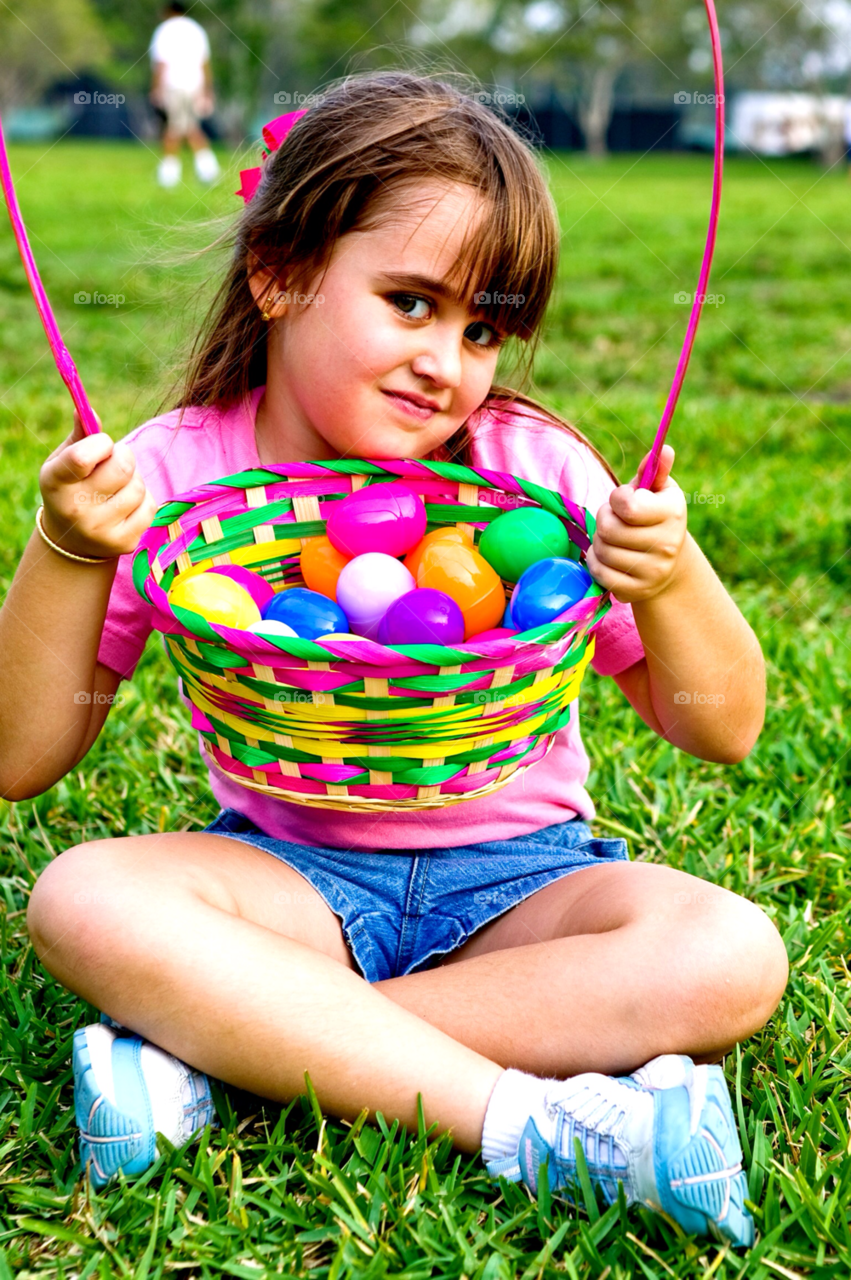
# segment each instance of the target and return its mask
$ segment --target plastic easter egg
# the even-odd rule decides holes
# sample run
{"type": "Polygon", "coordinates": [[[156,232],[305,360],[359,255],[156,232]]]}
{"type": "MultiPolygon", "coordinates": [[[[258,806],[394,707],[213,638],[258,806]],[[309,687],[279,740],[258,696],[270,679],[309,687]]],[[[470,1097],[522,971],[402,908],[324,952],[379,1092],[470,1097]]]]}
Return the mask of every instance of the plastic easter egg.
{"type": "Polygon", "coordinates": [[[474,635],[469,638],[469,643],[474,644],[480,642],[509,638],[518,634],[516,630],[503,627],[497,627],[474,635]]]}
{"type": "Polygon", "coordinates": [[[401,597],[393,603],[382,618],[378,633],[378,643],[391,645],[408,644],[434,644],[450,646],[463,641],[465,627],[463,614],[455,601],[443,592],[431,589],[420,589],[412,591],[401,597]]]}
{"type": "Polygon", "coordinates": [[[310,640],[327,633],[346,629],[348,624],[341,608],[334,602],[317,592],[302,588],[292,588],[274,595],[263,610],[263,619],[283,622],[293,629],[296,635],[310,640]]]}
{"type": "Polygon", "coordinates": [[[417,574],[417,586],[421,588],[433,588],[450,596],[459,606],[464,617],[466,638],[497,626],[502,618],[505,606],[505,594],[500,578],[475,549],[461,544],[435,541],[422,553],[417,574]]]}
{"type": "Polygon", "coordinates": [[[505,610],[500,627],[515,630],[511,612],[511,601],[509,600],[506,604],[505,610]]]}
{"type": "Polygon", "coordinates": [[[421,540],[426,528],[426,515],[423,501],[403,483],[389,482],[374,484],[350,494],[332,509],[326,525],[326,533],[334,547],[346,556],[353,557],[372,552],[398,557],[408,552],[421,540]]]}
{"type": "MultiPolygon", "coordinates": [[[[369,552],[354,558],[341,571],[337,584],[337,602],[347,617],[350,630],[371,639],[377,639],[379,625],[385,613],[398,598],[413,590],[416,584],[412,575],[400,561],[389,555],[377,552],[369,552]]],[[[342,626],[332,630],[343,630],[342,626]]]]}
{"type": "Polygon", "coordinates": [[[259,607],[244,588],[224,575],[203,572],[189,575],[173,584],[168,594],[170,604],[191,610],[202,615],[208,622],[244,630],[261,619],[259,607]]]}
{"type": "Polygon", "coordinates": [[[326,535],[307,540],[303,545],[300,557],[301,574],[307,587],[335,601],[338,575],[350,559],[335,547],[326,535]]]}
{"type": "Polygon", "coordinates": [[[229,578],[244,588],[255,602],[261,613],[265,605],[275,593],[273,588],[261,575],[242,566],[230,565],[212,566],[207,572],[219,574],[229,578]]]}
{"type": "Polygon", "coordinates": [[[269,618],[270,619],[261,619],[261,621],[252,625],[249,630],[262,637],[295,637],[297,633],[292,628],[283,622],[269,618]]]}
{"type": "Polygon", "coordinates": [[[520,508],[504,513],[490,523],[482,534],[478,548],[479,552],[503,579],[515,583],[530,566],[545,558],[567,558],[570,543],[565,525],[553,514],[540,508],[520,508]]]}
{"type": "Polygon", "coordinates": [[[416,578],[420,562],[424,553],[428,548],[436,543],[464,546],[474,549],[474,543],[472,537],[466,530],[456,527],[435,529],[430,533],[426,534],[405,558],[405,565],[416,578]]]}
{"type": "Polygon", "coordinates": [[[583,598],[593,580],[587,570],[578,562],[562,558],[550,558],[541,561],[527,569],[515,587],[511,602],[511,611],[515,626],[524,631],[547,623],[583,598]]]}

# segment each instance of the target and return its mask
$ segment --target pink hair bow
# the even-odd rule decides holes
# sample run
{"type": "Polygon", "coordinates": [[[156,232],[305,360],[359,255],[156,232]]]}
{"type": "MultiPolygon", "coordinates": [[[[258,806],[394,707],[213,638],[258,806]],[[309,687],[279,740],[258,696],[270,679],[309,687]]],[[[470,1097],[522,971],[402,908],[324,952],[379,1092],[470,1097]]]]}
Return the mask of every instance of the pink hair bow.
{"type": "MultiPolygon", "coordinates": [[[[269,150],[264,156],[265,161],[267,155],[279,147],[297,120],[307,113],[305,108],[282,115],[266,123],[262,129],[262,136],[269,150]]],[[[235,194],[242,197],[245,203],[251,199],[259,186],[262,176],[262,166],[240,171],[241,187],[235,194]]]]}

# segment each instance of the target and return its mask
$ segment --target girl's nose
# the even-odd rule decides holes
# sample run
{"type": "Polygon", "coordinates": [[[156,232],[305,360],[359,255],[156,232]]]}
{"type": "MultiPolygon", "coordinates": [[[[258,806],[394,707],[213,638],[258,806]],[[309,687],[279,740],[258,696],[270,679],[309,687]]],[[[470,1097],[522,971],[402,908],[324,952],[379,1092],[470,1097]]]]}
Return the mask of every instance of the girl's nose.
{"type": "Polygon", "coordinates": [[[423,338],[423,346],[410,363],[415,376],[427,378],[434,384],[441,387],[457,387],[461,382],[462,366],[460,340],[453,334],[448,332],[444,335],[440,335],[433,331],[423,338]]]}

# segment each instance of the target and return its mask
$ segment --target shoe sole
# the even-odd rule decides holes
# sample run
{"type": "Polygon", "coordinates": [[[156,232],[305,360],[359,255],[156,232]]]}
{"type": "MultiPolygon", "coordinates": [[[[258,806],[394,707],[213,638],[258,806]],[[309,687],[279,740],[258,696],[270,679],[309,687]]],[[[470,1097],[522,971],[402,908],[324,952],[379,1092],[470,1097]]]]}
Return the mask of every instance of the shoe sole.
{"type": "Polygon", "coordinates": [[[88,1164],[93,1185],[103,1186],[122,1169],[128,1176],[144,1172],[156,1157],[155,1137],[149,1100],[138,1063],[142,1040],[137,1036],[114,1038],[111,1048],[115,1095],[121,1106],[114,1104],[99,1084],[92,1059],[100,1056],[104,1047],[96,1043],[97,1037],[110,1031],[103,1023],[77,1029],[73,1042],[73,1065],[75,1112],[79,1133],[79,1152],[83,1170],[88,1164]]]}
{"type": "Polygon", "coordinates": [[[726,1082],[720,1066],[696,1067],[687,1085],[655,1093],[654,1160],[659,1207],[689,1234],[706,1235],[742,1247],[752,1245],[754,1238],[754,1222],[744,1203],[748,1190],[747,1179],[742,1167],[742,1153],[726,1082]]]}

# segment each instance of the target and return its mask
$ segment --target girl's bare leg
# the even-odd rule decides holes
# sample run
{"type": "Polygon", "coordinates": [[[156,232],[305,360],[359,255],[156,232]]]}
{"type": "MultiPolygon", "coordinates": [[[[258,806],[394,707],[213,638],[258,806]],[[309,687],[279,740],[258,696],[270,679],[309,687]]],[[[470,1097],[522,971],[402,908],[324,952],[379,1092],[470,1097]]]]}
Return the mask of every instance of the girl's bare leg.
{"type": "Polygon", "coordinates": [[[764,914],[743,900],[669,868],[612,863],[577,872],[548,887],[485,928],[436,969],[371,985],[356,974],[338,920],[304,878],[269,855],[236,840],[199,832],[100,841],[69,850],[47,868],[33,891],[28,920],[37,952],[50,972],[72,990],[151,1040],[207,1073],[271,1099],[284,1100],[301,1091],[307,1069],[325,1110],[351,1119],[365,1106],[413,1125],[420,1091],[427,1120],[452,1131],[461,1149],[477,1150],[489,1095],[504,1065],[560,1077],[584,1070],[626,1072],[663,1051],[710,1055],[763,1025],[781,996],[787,971],[783,946],[764,914]]]}
{"type": "Polygon", "coordinates": [[[494,1062],[542,1075],[563,1077],[586,1070],[623,1075],[661,1053],[685,1053],[698,1061],[712,1061],[765,1024],[781,999],[789,973],[785,947],[773,924],[757,906],[726,890],[665,866],[639,863],[607,863],[574,873],[546,887],[480,930],[436,969],[376,983],[377,989],[494,1062]]]}
{"type": "Polygon", "coordinates": [[[210,1075],[270,1099],[285,1101],[303,1091],[306,1070],[325,1110],[353,1120],[365,1106],[417,1128],[417,1093],[422,1092],[426,1121],[452,1130],[456,1144],[468,1152],[478,1150],[487,1102],[502,1069],[386,997],[356,974],[337,919],[304,878],[266,853],[227,837],[196,832],[103,840],[68,850],[47,867],[33,889],[27,918],[35,949],[46,968],[64,985],[154,1043],[210,1075]]]}

